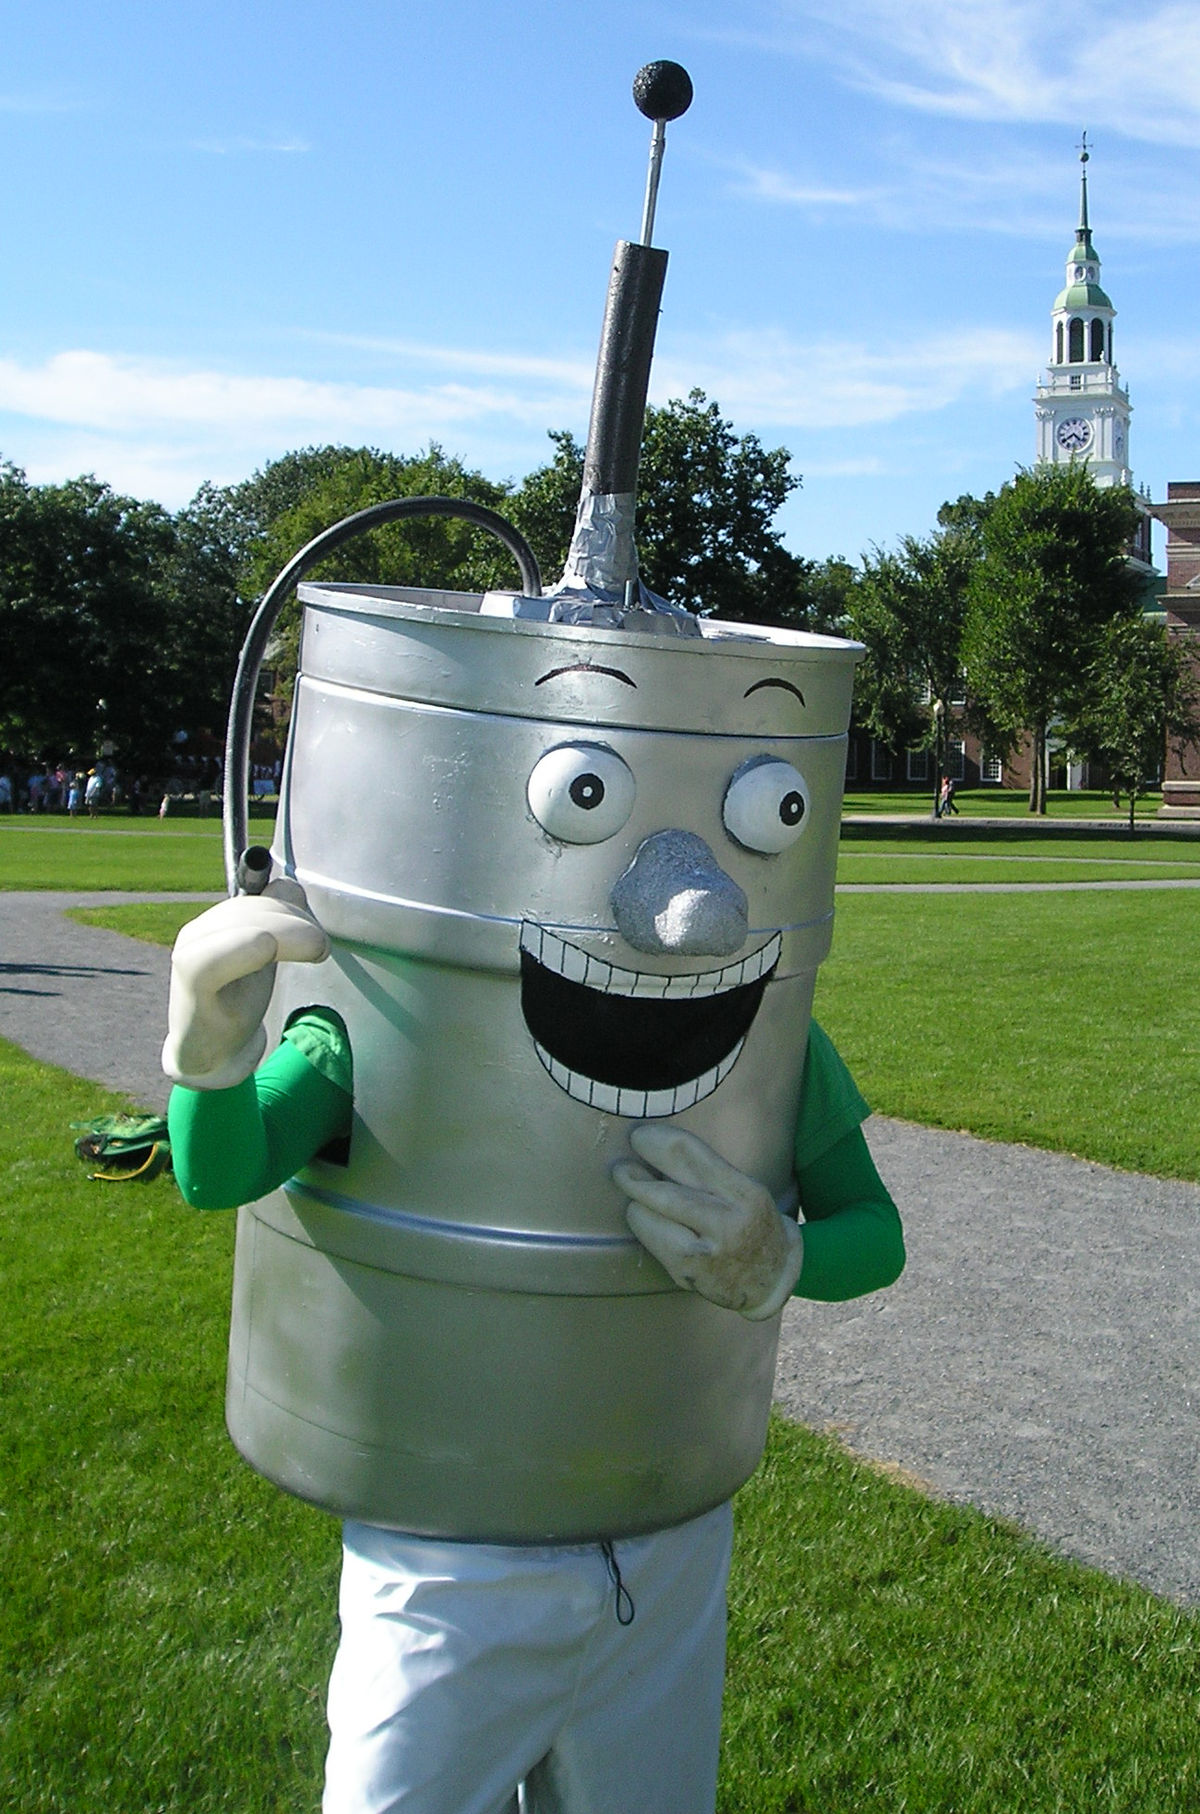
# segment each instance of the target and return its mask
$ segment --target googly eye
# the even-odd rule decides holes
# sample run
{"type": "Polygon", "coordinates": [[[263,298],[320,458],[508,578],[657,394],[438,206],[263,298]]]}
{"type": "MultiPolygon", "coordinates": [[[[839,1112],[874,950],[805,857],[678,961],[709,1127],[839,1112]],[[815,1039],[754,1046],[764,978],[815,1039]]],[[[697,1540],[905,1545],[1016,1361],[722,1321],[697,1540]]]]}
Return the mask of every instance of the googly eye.
{"type": "Polygon", "coordinates": [[[551,749],[536,762],[527,785],[527,800],[535,819],[552,837],[575,845],[597,843],[614,835],[625,824],[633,808],[636,786],[632,772],[616,753],[602,745],[574,744],[551,749]]]}
{"type": "Polygon", "coordinates": [[[779,759],[753,759],[737,771],[729,784],[723,805],[723,822],[731,837],[745,848],[763,854],[777,854],[792,845],[805,829],[809,810],[809,793],[804,779],[793,766],[779,759]]]}

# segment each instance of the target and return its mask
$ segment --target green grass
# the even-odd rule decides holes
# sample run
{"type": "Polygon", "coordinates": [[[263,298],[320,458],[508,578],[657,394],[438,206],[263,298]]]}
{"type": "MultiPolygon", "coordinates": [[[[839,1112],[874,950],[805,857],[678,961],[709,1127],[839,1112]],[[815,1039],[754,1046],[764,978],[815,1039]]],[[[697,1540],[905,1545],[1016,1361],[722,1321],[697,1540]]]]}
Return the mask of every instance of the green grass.
{"type": "Polygon", "coordinates": [[[190,903],[178,902],[134,903],[118,904],[111,907],[75,908],[67,909],[67,917],[84,924],[103,927],[146,942],[168,946],[172,945],[181,926],[201,912],[208,903],[199,901],[190,903]]]}
{"type": "Polygon", "coordinates": [[[186,1211],[169,1179],[146,1185],[90,1184],[71,1154],[69,1123],[121,1105],[101,1092],[0,1045],[0,1082],[6,1107],[0,1146],[0,1252],[5,1304],[0,1347],[4,1407],[0,1561],[5,1587],[0,1636],[0,1807],[28,1814],[137,1814],[160,1809],[254,1814],[313,1807],[322,1751],[322,1695],[335,1637],[333,1603],[338,1548],[335,1522],[278,1494],[239,1462],[223,1432],[221,1408],[233,1220],[186,1211]]]}
{"type": "MultiPolygon", "coordinates": [[[[899,814],[932,816],[932,790],[923,786],[884,790],[847,788],[843,810],[849,814],[899,814]]],[[[1124,802],[1119,810],[1113,807],[1111,795],[1098,790],[1062,790],[1051,790],[1047,795],[1048,819],[1095,818],[1121,823],[1128,819],[1128,802],[1124,802]]],[[[960,789],[954,800],[962,816],[1031,820],[1025,791],[982,786],[972,789],[960,789]]],[[[1161,795],[1155,791],[1138,800],[1136,818],[1152,820],[1161,804],[1161,795]]]]}
{"type": "Polygon", "coordinates": [[[12,817],[0,818],[0,887],[7,890],[30,889],[209,891],[223,889],[221,821],[136,819],[115,816],[103,821],[74,822],[58,817],[12,817]]]}
{"type": "Polygon", "coordinates": [[[833,1037],[874,1108],[892,1116],[1078,1154],[1117,1167],[1200,1180],[1200,955],[1194,935],[1200,903],[1189,890],[1136,893],[977,895],[842,895],[837,906],[833,952],[817,977],[816,1013],[833,1037]]]}
{"type": "Polygon", "coordinates": [[[733,1577],[721,1814],[849,1814],[877,1810],[949,1814],[1091,1814],[1100,1808],[1142,1814],[1200,1807],[1200,1767],[1195,1740],[1200,1618],[1044,1553],[1009,1527],[898,1485],[852,1459],[829,1439],[779,1422],[764,1466],[738,1498],[738,1540],[733,1577]]]}
{"type": "MultiPolygon", "coordinates": [[[[335,1640],[336,1524],[261,1482],[233,1453],[220,1418],[233,1220],[185,1210],[168,1179],[149,1185],[93,1185],[71,1156],[69,1124],[117,1106],[106,1094],[0,1045],[0,1256],[6,1296],[0,1350],[4,1412],[0,1559],[6,1591],[0,1642],[0,1808],[33,1814],[316,1814],[324,1742],[323,1693],[335,1640]]],[[[765,1467],[738,1499],[721,1814],[922,1809],[934,1814],[1192,1809],[1200,1805],[1194,1729],[1200,1618],[1047,1554],[1010,1528],[899,1485],[813,1433],[777,1424],[765,1467]]]]}
{"type": "Polygon", "coordinates": [[[838,879],[839,883],[978,883],[1200,878],[1200,839],[1161,831],[1131,840],[1125,835],[1064,828],[1061,834],[1031,833],[1019,826],[1009,831],[970,830],[969,825],[931,828],[856,825],[845,827],[839,848],[838,879]]]}

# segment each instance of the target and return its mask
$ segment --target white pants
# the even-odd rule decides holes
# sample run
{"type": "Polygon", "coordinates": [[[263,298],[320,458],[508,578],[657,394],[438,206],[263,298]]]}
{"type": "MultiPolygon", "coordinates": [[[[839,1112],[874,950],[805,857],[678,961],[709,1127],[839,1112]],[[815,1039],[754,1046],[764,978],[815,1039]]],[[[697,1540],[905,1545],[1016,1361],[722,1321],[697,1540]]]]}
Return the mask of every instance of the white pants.
{"type": "Polygon", "coordinates": [[[631,1624],[619,1623],[617,1593],[600,1546],[499,1546],[419,1540],[359,1523],[345,1525],[340,1608],[342,1635],[330,1682],[328,1708],[331,1733],[322,1814],[530,1814],[711,1814],[715,1800],[725,1636],[725,1594],[732,1535],[731,1507],[725,1505],[685,1525],[614,1544],[615,1560],[634,1612],[631,1624]]]}

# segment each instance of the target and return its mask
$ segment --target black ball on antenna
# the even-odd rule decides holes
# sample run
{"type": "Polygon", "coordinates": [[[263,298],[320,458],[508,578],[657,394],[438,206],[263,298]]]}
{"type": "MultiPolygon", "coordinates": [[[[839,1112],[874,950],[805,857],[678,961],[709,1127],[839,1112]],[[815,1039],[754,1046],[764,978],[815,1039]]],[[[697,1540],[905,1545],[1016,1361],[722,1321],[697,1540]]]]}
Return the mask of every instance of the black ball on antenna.
{"type": "Polygon", "coordinates": [[[635,76],[632,90],[635,103],[644,116],[651,120],[674,120],[686,112],[693,99],[693,86],[687,71],[680,65],[672,61],[656,61],[643,66],[635,76]]]}

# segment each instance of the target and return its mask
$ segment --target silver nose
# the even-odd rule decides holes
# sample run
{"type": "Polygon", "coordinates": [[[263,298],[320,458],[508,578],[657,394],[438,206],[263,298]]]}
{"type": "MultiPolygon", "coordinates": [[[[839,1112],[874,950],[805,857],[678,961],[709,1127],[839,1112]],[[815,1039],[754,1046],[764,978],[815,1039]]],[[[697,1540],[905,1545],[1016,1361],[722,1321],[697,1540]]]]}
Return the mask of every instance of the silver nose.
{"type": "Polygon", "coordinates": [[[645,953],[728,956],[740,948],[748,933],[748,902],[742,889],[723,871],[706,842],[692,833],[671,829],[653,835],[641,844],[631,863],[615,884],[610,899],[618,928],[628,944],[645,953]]]}

